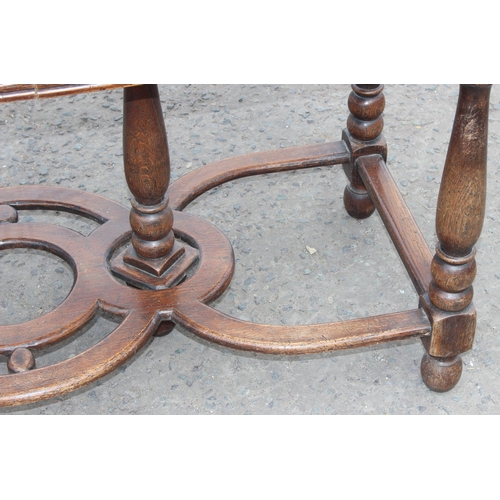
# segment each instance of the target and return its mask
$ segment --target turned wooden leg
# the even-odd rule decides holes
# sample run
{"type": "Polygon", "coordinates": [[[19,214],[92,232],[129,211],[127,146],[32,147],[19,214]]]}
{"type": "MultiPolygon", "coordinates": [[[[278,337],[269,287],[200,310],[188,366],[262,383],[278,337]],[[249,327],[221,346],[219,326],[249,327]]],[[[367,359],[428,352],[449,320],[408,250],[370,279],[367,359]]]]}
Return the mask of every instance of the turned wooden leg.
{"type": "Polygon", "coordinates": [[[350,114],[347,121],[347,129],[344,133],[343,137],[351,151],[352,163],[344,167],[348,173],[351,182],[346,186],[344,193],[344,202],[347,212],[353,217],[359,219],[367,218],[373,214],[375,207],[362,181],[357,169],[356,161],[359,156],[373,154],[379,154],[386,155],[386,147],[382,135],[384,124],[382,114],[385,107],[385,98],[383,92],[384,86],[379,84],[353,84],[351,93],[348,100],[350,114]]]}
{"type": "Polygon", "coordinates": [[[174,245],[174,235],[172,230],[173,220],[172,210],[168,207],[168,199],[165,195],[170,181],[170,165],[167,139],[157,85],[143,85],[143,86],[126,88],[124,92],[124,166],[127,183],[133,196],[130,220],[133,231],[132,245],[125,259],[145,260],[146,266],[149,259],[159,259],[168,255],[174,245]]]}
{"type": "Polygon", "coordinates": [[[162,321],[154,334],[155,337],[161,337],[165,336],[169,334],[175,329],[176,325],[174,322],[170,321],[162,321]]]}
{"type": "Polygon", "coordinates": [[[486,199],[486,178],[489,98],[491,85],[467,85],[460,85],[457,111],[443,174],[437,207],[436,224],[438,243],[431,267],[432,279],[424,306],[430,316],[433,327],[431,339],[424,342],[427,352],[424,356],[421,367],[423,380],[430,389],[440,392],[448,391],[457,384],[462,372],[462,363],[459,355],[472,347],[476,323],[476,313],[472,303],[473,293],[472,284],[476,274],[475,245],[481,233],[484,219],[486,199]]]}
{"type": "Polygon", "coordinates": [[[173,213],[166,195],[170,180],[170,164],[167,137],[157,85],[150,84],[124,88],[124,124],[123,133],[124,167],[127,184],[134,198],[131,201],[130,223],[133,233],[130,247],[116,259],[112,263],[113,272],[134,286],[155,289],[167,288],[176,284],[184,277],[186,269],[197,259],[198,253],[192,248],[176,242],[173,230],[173,213]]]}

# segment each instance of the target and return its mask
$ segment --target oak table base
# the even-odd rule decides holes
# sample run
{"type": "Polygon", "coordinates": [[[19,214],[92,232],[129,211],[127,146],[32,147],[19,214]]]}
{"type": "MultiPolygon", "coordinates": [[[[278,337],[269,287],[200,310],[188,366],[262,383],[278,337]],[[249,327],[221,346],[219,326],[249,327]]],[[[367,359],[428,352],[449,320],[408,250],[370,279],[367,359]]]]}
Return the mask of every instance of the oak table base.
{"type": "MultiPolygon", "coordinates": [[[[355,84],[349,100],[350,115],[341,141],[249,155],[217,162],[193,171],[171,185],[168,146],[156,85],[124,86],[124,157],[126,178],[133,196],[131,210],[97,195],[62,188],[29,186],[0,188],[0,249],[30,248],[51,252],[68,262],[74,274],[74,285],[68,297],[52,312],[21,325],[0,326],[0,353],[8,358],[9,375],[0,376],[0,406],[13,406],[48,399],[77,389],[109,373],[135,354],[152,335],[167,335],[177,323],[204,339],[237,349],[274,354],[303,354],[337,350],[420,337],[426,350],[421,366],[423,379],[431,390],[446,391],[457,385],[462,369],[460,354],[472,348],[476,318],[472,298],[472,284],[475,274],[474,246],[480,234],[484,215],[489,85],[462,85],[438,203],[437,224],[438,244],[435,256],[431,253],[386,166],[387,149],[383,134],[383,112],[385,104],[382,84],[355,84]],[[191,201],[212,188],[240,177],[333,165],[343,166],[350,180],[343,195],[347,212],[354,217],[365,218],[378,210],[421,299],[415,310],[341,322],[299,326],[280,326],[251,323],[228,316],[208,306],[228,287],[234,271],[233,248],[223,233],[205,220],[181,212],[191,201]],[[36,368],[36,352],[78,334],[102,310],[120,318],[120,325],[102,341],[78,355],[54,365],[36,368]],[[17,210],[62,210],[95,220],[100,225],[88,237],[59,226],[36,223],[18,223],[17,210]]],[[[0,101],[43,96],[40,89],[21,85],[0,89],[0,101]]],[[[101,90],[107,85],[44,86],[48,95],[101,90]]]]}

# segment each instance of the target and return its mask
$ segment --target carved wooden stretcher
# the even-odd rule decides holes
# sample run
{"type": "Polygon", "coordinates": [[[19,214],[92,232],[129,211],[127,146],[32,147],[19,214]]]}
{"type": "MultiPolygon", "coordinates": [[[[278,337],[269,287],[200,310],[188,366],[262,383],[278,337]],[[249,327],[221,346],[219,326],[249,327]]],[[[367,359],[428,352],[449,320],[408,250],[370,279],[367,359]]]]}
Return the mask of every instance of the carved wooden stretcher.
{"type": "Polygon", "coordinates": [[[216,162],[192,172],[170,185],[169,150],[157,85],[112,84],[49,84],[41,85],[0,85],[0,102],[124,87],[124,164],[127,183],[133,195],[131,210],[97,195],[63,188],[34,186],[0,188],[0,249],[33,248],[50,252],[65,260],[72,269],[76,280],[69,296],[51,313],[20,325],[0,326],[0,353],[8,358],[9,375],[0,376],[0,407],[36,402],[73,391],[111,372],[137,352],[152,335],[166,335],[177,323],[205,339],[234,348],[274,354],[299,354],[339,350],[420,336],[425,348],[421,369],[423,380],[432,391],[448,391],[458,383],[462,370],[460,354],[472,348],[476,324],[472,284],[476,274],[475,245],[481,233],[485,210],[488,113],[491,85],[461,84],[455,120],[439,194],[436,222],[438,240],[435,255],[431,253],[386,166],[387,146],[383,135],[384,87],[378,84],[353,84],[348,103],[350,114],[341,141],[248,155],[216,162]],[[367,218],[377,209],[420,297],[417,309],[336,323],[301,326],[277,326],[247,322],[225,315],[207,305],[225,291],[235,270],[232,246],[220,230],[204,220],[181,211],[201,194],[232,179],[266,173],[335,165],[342,165],[350,178],[343,197],[346,209],[353,218],[367,218]],[[36,368],[36,352],[62,341],[83,328],[102,309],[122,318],[118,327],[101,342],[72,358],[44,368],[36,368]],[[96,220],[101,226],[87,237],[62,227],[35,223],[17,223],[18,209],[66,211],[96,220]]]}

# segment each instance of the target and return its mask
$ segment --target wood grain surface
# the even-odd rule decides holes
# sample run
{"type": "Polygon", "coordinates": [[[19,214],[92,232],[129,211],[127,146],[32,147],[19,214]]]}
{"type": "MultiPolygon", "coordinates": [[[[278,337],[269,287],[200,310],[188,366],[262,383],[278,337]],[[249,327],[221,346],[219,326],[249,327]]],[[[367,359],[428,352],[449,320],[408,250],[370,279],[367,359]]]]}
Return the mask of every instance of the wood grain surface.
{"type": "Polygon", "coordinates": [[[137,84],[0,84],[0,103],[13,101],[42,98],[48,98],[106,90],[132,86],[137,84]]]}

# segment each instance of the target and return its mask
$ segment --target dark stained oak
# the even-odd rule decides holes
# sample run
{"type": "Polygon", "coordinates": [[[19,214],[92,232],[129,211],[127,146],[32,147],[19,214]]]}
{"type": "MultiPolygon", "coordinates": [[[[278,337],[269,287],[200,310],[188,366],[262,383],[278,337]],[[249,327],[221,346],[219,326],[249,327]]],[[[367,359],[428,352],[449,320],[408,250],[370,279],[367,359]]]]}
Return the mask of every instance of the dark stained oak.
{"type": "Polygon", "coordinates": [[[473,292],[472,284],[476,274],[475,245],[480,236],[484,220],[486,200],[488,130],[488,120],[491,85],[461,84],[460,88],[456,114],[439,192],[436,220],[436,230],[438,242],[431,267],[432,278],[427,295],[421,298],[421,306],[430,314],[433,325],[433,336],[424,342],[427,352],[422,368],[423,381],[432,389],[439,391],[448,390],[458,382],[461,372],[458,368],[450,369],[447,364],[451,363],[455,368],[460,362],[459,354],[472,348],[476,326],[476,311],[472,304],[473,292]],[[443,372],[436,378],[436,372],[443,372]]]}
{"type": "Polygon", "coordinates": [[[170,163],[167,139],[157,85],[143,85],[124,89],[124,118],[123,139],[125,176],[129,188],[134,197],[131,201],[130,225],[133,231],[132,244],[124,258],[125,262],[133,266],[147,269],[149,261],[166,258],[173,249],[175,241],[172,229],[173,223],[173,216],[166,193],[170,180],[170,163]]]}
{"type": "Polygon", "coordinates": [[[9,372],[14,373],[21,373],[35,368],[36,362],[33,353],[29,349],[22,347],[16,349],[10,354],[7,365],[9,372]]]}
{"type": "Polygon", "coordinates": [[[379,84],[353,84],[351,93],[348,100],[349,116],[347,120],[347,128],[343,133],[342,137],[351,154],[350,162],[343,167],[348,175],[350,182],[346,187],[344,193],[344,204],[347,212],[354,218],[363,219],[370,217],[375,210],[375,206],[359,174],[357,160],[362,157],[373,154],[381,154],[385,159],[387,152],[387,147],[382,133],[384,124],[382,115],[385,107],[385,98],[383,92],[384,86],[379,84]]]}
{"type": "Polygon", "coordinates": [[[460,356],[456,356],[447,358],[439,358],[430,356],[428,353],[425,353],[422,359],[421,366],[421,371],[425,384],[432,390],[436,392],[446,392],[454,388],[458,382],[462,374],[463,364],[460,356]]]}
{"type": "Polygon", "coordinates": [[[400,256],[419,295],[426,293],[432,278],[430,270],[432,255],[426,241],[416,223],[388,169],[382,157],[378,155],[364,156],[358,160],[358,172],[371,197],[400,256]]]}
{"type": "Polygon", "coordinates": [[[31,248],[53,253],[68,262],[74,276],[74,285],[68,297],[50,313],[21,325],[0,326],[0,354],[6,357],[9,374],[0,376],[0,406],[12,406],[40,401],[78,389],[113,371],[140,350],[151,336],[166,337],[178,323],[200,337],[227,347],[269,354],[306,354],[367,346],[410,338],[421,338],[426,351],[421,364],[422,379],[431,390],[443,392],[454,388],[462,373],[461,354],[472,347],[476,323],[472,284],[476,274],[475,245],[481,232],[485,208],[488,108],[491,85],[461,85],[456,116],[439,196],[436,223],[438,242],[434,258],[387,167],[387,145],[383,135],[384,93],[380,84],[354,84],[348,102],[350,114],[341,141],[252,154],[222,160],[193,171],[170,185],[170,162],[167,136],[157,86],[128,84],[20,84],[0,86],[0,101],[41,98],[124,87],[124,173],[132,195],[130,210],[101,196],[67,189],[42,186],[0,188],[0,249],[31,248]],[[313,325],[281,326],[242,321],[217,311],[208,304],[226,291],[234,272],[235,262],[232,246],[224,234],[204,219],[181,213],[186,206],[206,191],[237,178],[268,173],[342,164],[350,179],[343,196],[347,212],[360,220],[378,211],[420,297],[417,309],[345,321],[313,325]],[[36,367],[37,352],[67,339],[86,326],[100,311],[113,314],[120,324],[107,337],[75,357],[44,367],[36,367]],[[18,209],[65,211],[95,220],[100,226],[87,237],[55,224],[18,223],[18,209]]]}
{"type": "Polygon", "coordinates": [[[218,161],[186,174],[171,185],[168,191],[171,207],[176,210],[182,210],[191,202],[205,192],[222,184],[238,178],[262,174],[342,164],[350,159],[350,154],[344,142],[327,143],[302,147],[295,147],[285,148],[275,151],[248,154],[243,156],[218,161]]]}
{"type": "Polygon", "coordinates": [[[124,88],[124,126],[123,131],[124,167],[126,180],[133,197],[131,201],[130,224],[133,232],[130,245],[112,264],[113,271],[130,284],[143,288],[155,289],[168,288],[175,285],[184,278],[185,274],[198,258],[198,251],[180,242],[176,242],[173,230],[173,213],[166,193],[170,180],[170,161],[167,137],[157,85],[152,84],[124,88]]]}
{"type": "Polygon", "coordinates": [[[30,349],[36,355],[36,351],[56,344],[76,333],[92,320],[100,310],[114,315],[121,320],[119,326],[99,343],[75,357],[50,366],[8,375],[0,376],[0,406],[10,406],[42,400],[77,389],[101,377],[117,368],[138,351],[153,334],[166,334],[178,305],[215,300],[227,288],[234,271],[234,258],[231,246],[225,235],[212,225],[199,218],[176,212],[176,223],[183,229],[172,228],[178,237],[192,242],[205,249],[194,276],[173,288],[153,291],[127,286],[115,279],[109,267],[110,256],[123,242],[130,239],[129,212],[125,207],[97,195],[68,189],[43,186],[4,187],[0,192],[0,203],[19,209],[32,209],[39,207],[90,216],[102,224],[88,236],[55,225],[31,223],[0,223],[0,250],[11,248],[34,248],[53,253],[67,261],[75,275],[75,283],[69,296],[56,308],[44,316],[19,325],[0,326],[0,353],[8,357],[19,348],[30,349]]]}
{"type": "Polygon", "coordinates": [[[308,354],[367,346],[386,342],[430,335],[431,330],[429,322],[424,312],[420,309],[346,321],[313,325],[289,326],[270,325],[243,321],[229,316],[201,303],[179,306],[174,316],[183,326],[206,339],[228,347],[269,354],[308,354]]]}
{"type": "Polygon", "coordinates": [[[22,100],[44,98],[61,97],[59,96],[70,95],[114,89],[131,86],[136,84],[0,84],[0,103],[22,100]]]}

